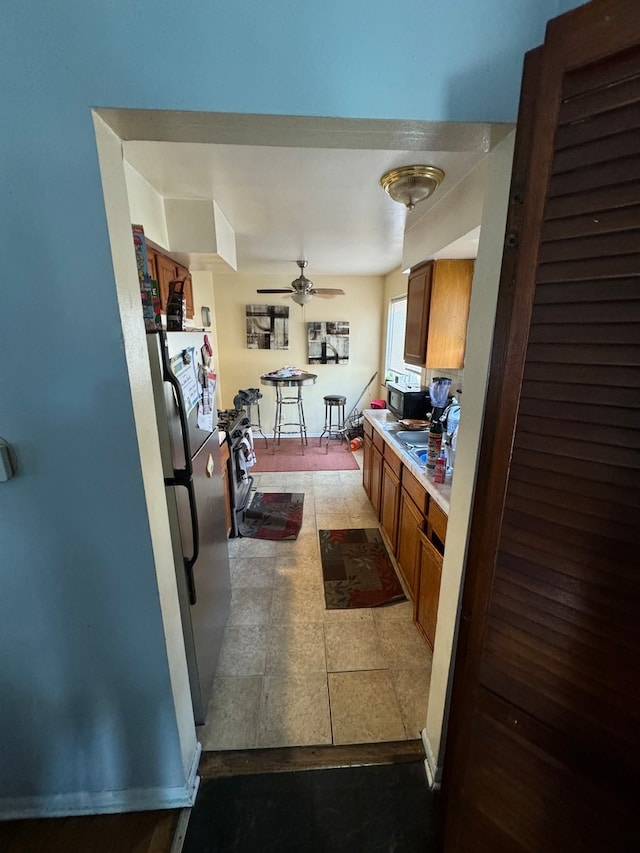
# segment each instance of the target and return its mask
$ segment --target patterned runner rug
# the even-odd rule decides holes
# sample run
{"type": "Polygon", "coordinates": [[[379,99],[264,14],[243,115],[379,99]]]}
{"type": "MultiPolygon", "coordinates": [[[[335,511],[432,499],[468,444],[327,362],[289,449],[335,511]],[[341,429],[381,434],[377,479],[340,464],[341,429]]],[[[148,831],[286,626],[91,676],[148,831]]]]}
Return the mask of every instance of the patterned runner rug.
{"type": "Polygon", "coordinates": [[[367,608],[388,604],[406,599],[378,528],[359,529],[319,530],[319,536],[326,605],[326,609],[367,608]]]}

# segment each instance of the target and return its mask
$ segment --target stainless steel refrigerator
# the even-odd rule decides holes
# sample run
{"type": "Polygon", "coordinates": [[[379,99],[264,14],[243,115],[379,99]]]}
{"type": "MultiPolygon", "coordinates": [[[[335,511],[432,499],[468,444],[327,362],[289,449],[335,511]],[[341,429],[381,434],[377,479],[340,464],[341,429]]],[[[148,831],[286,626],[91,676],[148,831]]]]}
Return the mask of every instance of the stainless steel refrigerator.
{"type": "Polygon", "coordinates": [[[176,575],[194,713],[196,725],[204,723],[230,605],[231,590],[223,491],[213,365],[205,365],[210,348],[205,332],[158,332],[148,332],[147,339],[176,571],[176,575]]]}

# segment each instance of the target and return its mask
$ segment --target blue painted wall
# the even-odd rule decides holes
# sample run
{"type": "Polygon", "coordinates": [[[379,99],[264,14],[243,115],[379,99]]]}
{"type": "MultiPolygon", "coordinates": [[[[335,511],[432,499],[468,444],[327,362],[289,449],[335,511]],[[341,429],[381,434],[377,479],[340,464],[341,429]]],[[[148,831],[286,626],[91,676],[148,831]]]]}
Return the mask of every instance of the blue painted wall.
{"type": "Polygon", "coordinates": [[[3,260],[0,348],[0,435],[16,446],[20,476],[0,486],[0,704],[0,798],[179,783],[182,772],[176,736],[121,331],[118,316],[90,109],[98,106],[460,121],[511,121],[515,118],[523,52],[543,40],[545,21],[556,13],[557,0],[395,0],[325,0],[323,4],[286,0],[136,0],[67,0],[63,3],[5,0],[2,7],[3,48],[0,58],[0,254],[3,260]]]}

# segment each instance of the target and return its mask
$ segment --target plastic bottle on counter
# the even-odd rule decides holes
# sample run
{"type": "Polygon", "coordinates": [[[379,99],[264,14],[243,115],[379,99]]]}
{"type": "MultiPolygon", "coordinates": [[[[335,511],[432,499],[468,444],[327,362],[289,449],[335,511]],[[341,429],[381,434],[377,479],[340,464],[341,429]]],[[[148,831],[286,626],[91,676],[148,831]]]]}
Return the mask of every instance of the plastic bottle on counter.
{"type": "Polygon", "coordinates": [[[436,467],[436,463],[441,453],[443,428],[439,418],[432,422],[429,429],[426,464],[427,472],[433,473],[436,467]]]}
{"type": "Polygon", "coordinates": [[[446,475],[446,459],[444,446],[442,446],[440,455],[436,461],[434,477],[434,483],[439,484],[444,484],[446,475]]]}

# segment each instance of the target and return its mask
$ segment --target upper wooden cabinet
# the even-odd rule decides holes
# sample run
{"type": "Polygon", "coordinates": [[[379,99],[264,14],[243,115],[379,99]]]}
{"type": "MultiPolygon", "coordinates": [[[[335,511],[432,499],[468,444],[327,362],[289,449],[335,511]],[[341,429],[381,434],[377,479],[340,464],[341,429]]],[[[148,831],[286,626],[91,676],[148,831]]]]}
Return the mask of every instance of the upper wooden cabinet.
{"type": "Polygon", "coordinates": [[[150,277],[157,280],[161,306],[161,313],[166,313],[167,300],[169,293],[169,283],[174,280],[185,278],[185,292],[187,318],[192,319],[194,315],[194,308],[192,280],[188,269],[160,251],[147,240],[147,255],[150,277]]]}
{"type": "Polygon", "coordinates": [[[423,263],[412,269],[408,283],[404,360],[409,364],[424,367],[457,369],[464,367],[464,360],[467,326],[474,264],[474,260],[434,260],[423,263]]]}

